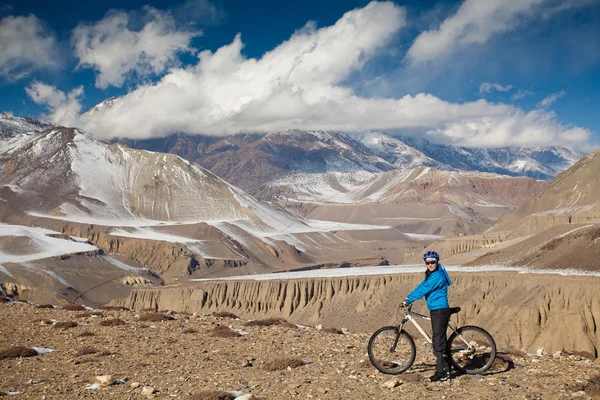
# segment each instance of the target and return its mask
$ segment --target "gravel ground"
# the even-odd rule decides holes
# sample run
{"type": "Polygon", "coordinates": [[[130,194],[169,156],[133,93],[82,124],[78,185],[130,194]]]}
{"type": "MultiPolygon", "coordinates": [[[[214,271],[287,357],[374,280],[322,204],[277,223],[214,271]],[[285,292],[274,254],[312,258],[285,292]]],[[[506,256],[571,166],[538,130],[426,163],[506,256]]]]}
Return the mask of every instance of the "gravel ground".
{"type": "Polygon", "coordinates": [[[49,348],[57,351],[30,357],[0,359],[0,396],[9,392],[21,392],[10,399],[144,399],[218,399],[250,394],[255,398],[276,399],[420,399],[433,396],[439,399],[564,399],[569,398],[600,399],[600,366],[591,360],[574,355],[532,357],[516,352],[501,354],[492,371],[484,375],[458,376],[450,382],[430,383],[425,378],[434,372],[434,359],[430,347],[418,340],[417,360],[411,370],[398,376],[382,375],[370,365],[366,351],[369,334],[326,332],[313,327],[297,327],[291,324],[246,326],[247,321],[225,317],[173,314],[162,319],[149,312],[117,310],[70,311],[51,308],[40,308],[24,303],[0,304],[0,352],[19,346],[49,348]],[[98,389],[86,389],[98,376],[107,376],[100,380],[109,385],[98,389]],[[230,397],[219,397],[216,393],[201,395],[205,391],[235,391],[230,397]],[[78,326],[70,327],[59,329],[54,322],[76,322],[78,326]],[[112,323],[101,322],[120,320],[127,324],[112,323]]]}

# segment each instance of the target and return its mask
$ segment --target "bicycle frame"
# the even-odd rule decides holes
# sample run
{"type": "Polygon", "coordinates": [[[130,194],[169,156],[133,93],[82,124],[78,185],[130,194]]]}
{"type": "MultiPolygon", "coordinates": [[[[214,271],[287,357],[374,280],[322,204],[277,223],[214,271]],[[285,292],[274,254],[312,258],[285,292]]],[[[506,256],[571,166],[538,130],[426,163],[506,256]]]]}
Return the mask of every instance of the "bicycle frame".
{"type": "MultiPolygon", "coordinates": [[[[411,322],[429,344],[432,344],[432,339],[425,331],[417,322],[414,317],[426,320],[431,320],[431,317],[427,316],[414,312],[412,312],[409,306],[406,313],[401,322],[397,327],[398,331],[402,330],[405,323],[407,322],[411,322]]],[[[449,323],[448,326],[452,331],[456,332],[458,328],[449,323]]],[[[461,335],[457,335],[465,342],[468,346],[468,343],[463,339],[461,335]]]]}

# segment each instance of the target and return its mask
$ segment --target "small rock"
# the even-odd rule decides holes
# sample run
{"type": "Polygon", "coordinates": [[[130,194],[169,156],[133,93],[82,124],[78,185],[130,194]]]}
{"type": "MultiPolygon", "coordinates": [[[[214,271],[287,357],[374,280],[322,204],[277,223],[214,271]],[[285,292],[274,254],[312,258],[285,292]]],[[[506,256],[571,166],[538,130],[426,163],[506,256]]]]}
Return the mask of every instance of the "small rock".
{"type": "Polygon", "coordinates": [[[252,400],[256,398],[251,394],[243,394],[243,395],[236,397],[235,400],[252,400]]]}
{"type": "Polygon", "coordinates": [[[144,396],[152,395],[155,391],[155,390],[153,387],[149,386],[144,386],[142,389],[140,394],[144,396]]]}
{"type": "Polygon", "coordinates": [[[380,386],[383,388],[385,388],[392,389],[401,385],[402,381],[397,380],[399,379],[393,379],[388,381],[387,381],[380,386]]]}
{"type": "Polygon", "coordinates": [[[585,391],[577,391],[579,392],[575,392],[571,394],[571,397],[576,398],[583,397],[587,396],[586,395],[585,391]]]}
{"type": "Polygon", "coordinates": [[[322,387],[319,387],[315,390],[320,394],[325,394],[329,391],[328,390],[322,387]]]}
{"type": "Polygon", "coordinates": [[[553,358],[561,358],[562,352],[563,351],[558,351],[553,354],[553,358]]]}
{"type": "Polygon", "coordinates": [[[541,357],[542,356],[545,354],[544,349],[545,348],[542,347],[538,348],[536,354],[541,357]]]}
{"type": "Polygon", "coordinates": [[[142,385],[138,382],[132,382],[131,385],[130,385],[132,389],[136,389],[140,387],[142,385]]]}
{"type": "Polygon", "coordinates": [[[92,384],[88,384],[83,388],[86,390],[98,390],[102,388],[102,387],[99,383],[96,383],[92,384]]]}
{"type": "Polygon", "coordinates": [[[110,375],[104,375],[100,376],[96,376],[90,380],[92,383],[96,383],[100,384],[101,387],[107,387],[112,385],[115,383],[115,379],[110,375]]]}
{"type": "Polygon", "coordinates": [[[320,330],[324,329],[323,328],[322,324],[320,324],[316,326],[316,329],[320,331],[320,330]]]}

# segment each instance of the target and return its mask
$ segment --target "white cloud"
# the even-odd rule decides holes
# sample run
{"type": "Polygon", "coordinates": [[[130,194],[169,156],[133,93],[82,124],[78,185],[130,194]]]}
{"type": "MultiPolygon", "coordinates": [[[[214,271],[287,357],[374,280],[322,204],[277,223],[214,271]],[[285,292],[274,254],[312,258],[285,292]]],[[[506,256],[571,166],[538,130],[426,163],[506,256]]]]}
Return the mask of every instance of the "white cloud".
{"type": "Polygon", "coordinates": [[[174,9],[173,14],[178,21],[187,22],[195,24],[201,23],[210,24],[218,23],[223,17],[224,13],[216,7],[213,3],[208,0],[188,0],[180,6],[174,9]]]}
{"type": "Polygon", "coordinates": [[[173,15],[167,12],[147,6],[143,10],[144,25],[138,30],[132,29],[133,19],[130,13],[122,11],[111,11],[100,21],[94,24],[81,24],[72,32],[72,39],[75,49],[75,54],[79,59],[78,68],[91,68],[97,72],[96,86],[100,88],[111,86],[121,87],[128,76],[135,74],[139,77],[164,73],[168,68],[178,65],[177,55],[183,52],[193,52],[189,45],[191,40],[202,33],[195,31],[185,31],[177,29],[173,15]]]}
{"type": "Polygon", "coordinates": [[[513,100],[518,100],[523,98],[529,95],[533,95],[534,93],[530,91],[526,90],[518,90],[512,97],[513,100]]]}
{"type": "Polygon", "coordinates": [[[489,0],[465,0],[455,14],[443,21],[439,28],[423,32],[417,37],[407,53],[407,59],[416,64],[434,60],[438,57],[452,52],[456,49],[475,44],[481,44],[487,42],[492,36],[514,30],[527,21],[537,18],[548,18],[556,13],[577,7],[583,7],[592,4],[594,0],[489,0]]]}
{"type": "Polygon", "coordinates": [[[394,98],[366,98],[358,96],[345,82],[372,57],[385,50],[389,42],[405,24],[405,9],[390,2],[372,2],[364,8],[348,12],[332,26],[316,29],[315,23],[309,23],[290,38],[258,59],[244,57],[241,52],[243,44],[239,34],[232,43],[213,52],[203,51],[198,56],[198,63],[187,68],[173,69],[157,83],[142,85],[107,106],[81,116],[79,125],[100,137],[146,138],[164,136],[175,132],[222,135],[244,132],[271,132],[289,128],[334,130],[352,132],[370,129],[424,133],[437,140],[471,147],[510,146],[537,144],[564,144],[587,140],[589,132],[579,128],[566,127],[558,123],[554,115],[542,109],[527,113],[511,105],[490,103],[483,99],[473,102],[453,103],[425,93],[394,98]]]}
{"type": "Polygon", "coordinates": [[[484,94],[488,93],[493,89],[504,92],[511,90],[514,87],[511,85],[503,86],[499,84],[495,83],[485,82],[480,85],[479,94],[484,94]]]}
{"type": "Polygon", "coordinates": [[[432,137],[437,137],[440,141],[468,147],[492,147],[521,146],[526,147],[544,145],[563,145],[575,148],[585,148],[591,136],[591,132],[583,128],[565,126],[559,123],[554,113],[538,109],[528,112],[513,108],[510,113],[496,117],[491,116],[458,121],[450,123],[429,132],[432,137]]]}
{"type": "Polygon", "coordinates": [[[54,123],[65,126],[77,126],[79,122],[78,116],[81,110],[81,106],[80,99],[83,95],[83,87],[79,86],[66,94],[62,91],[58,90],[54,87],[40,82],[33,82],[24,90],[35,103],[46,106],[51,113],[44,118],[54,123]]]}
{"type": "Polygon", "coordinates": [[[0,20],[0,77],[10,81],[14,81],[25,77],[35,70],[53,68],[59,64],[56,62],[57,44],[54,34],[45,28],[40,20],[35,15],[23,16],[8,16],[0,20]]]}
{"type": "Polygon", "coordinates": [[[555,102],[566,94],[566,90],[562,90],[559,92],[553,93],[546,97],[540,102],[536,106],[541,107],[545,108],[555,103],[555,102]]]}

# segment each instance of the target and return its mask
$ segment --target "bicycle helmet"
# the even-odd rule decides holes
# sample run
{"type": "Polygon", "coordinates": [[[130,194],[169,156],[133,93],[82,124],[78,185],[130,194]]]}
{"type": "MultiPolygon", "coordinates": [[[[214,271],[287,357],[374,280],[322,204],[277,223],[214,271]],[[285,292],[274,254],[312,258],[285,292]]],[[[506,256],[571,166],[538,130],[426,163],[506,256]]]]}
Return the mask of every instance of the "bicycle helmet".
{"type": "Polygon", "coordinates": [[[438,253],[434,251],[428,251],[428,252],[424,254],[423,258],[424,262],[425,260],[433,258],[434,259],[439,263],[440,259],[440,257],[438,253]]]}

